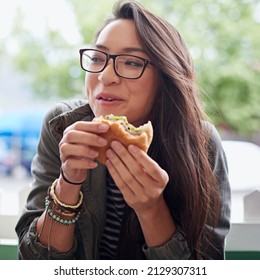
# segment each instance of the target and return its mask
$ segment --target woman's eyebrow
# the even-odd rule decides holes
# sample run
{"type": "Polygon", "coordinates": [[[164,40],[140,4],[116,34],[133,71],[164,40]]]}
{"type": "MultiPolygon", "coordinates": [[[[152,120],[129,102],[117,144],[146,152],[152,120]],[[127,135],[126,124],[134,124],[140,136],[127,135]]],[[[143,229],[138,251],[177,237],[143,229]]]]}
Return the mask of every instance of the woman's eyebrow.
{"type": "Polygon", "coordinates": [[[98,44],[97,43],[94,47],[104,51],[108,51],[108,48],[102,45],[98,44]]]}
{"type": "MultiPolygon", "coordinates": [[[[125,47],[127,48],[123,48],[122,51],[127,53],[136,52],[140,52],[145,53],[143,49],[139,47],[125,47]]],[[[98,45],[94,45],[96,46],[94,47],[104,51],[110,51],[108,50],[110,49],[105,46],[100,44],[96,44],[98,45]]]]}
{"type": "Polygon", "coordinates": [[[127,53],[132,52],[143,52],[144,54],[144,50],[142,48],[138,47],[130,47],[126,48],[123,48],[124,53],[125,52],[129,52],[127,53]]]}

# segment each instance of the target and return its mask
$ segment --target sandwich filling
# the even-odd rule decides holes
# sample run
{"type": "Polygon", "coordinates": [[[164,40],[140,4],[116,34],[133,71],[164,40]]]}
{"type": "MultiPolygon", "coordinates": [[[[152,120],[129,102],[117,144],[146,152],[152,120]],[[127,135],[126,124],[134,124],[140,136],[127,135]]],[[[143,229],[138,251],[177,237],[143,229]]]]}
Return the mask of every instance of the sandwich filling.
{"type": "Polygon", "coordinates": [[[112,114],[110,114],[106,116],[105,115],[104,119],[115,122],[117,122],[124,127],[124,129],[132,135],[138,135],[142,134],[143,131],[142,126],[138,127],[133,126],[133,125],[128,122],[126,117],[124,116],[115,116],[112,114]]]}

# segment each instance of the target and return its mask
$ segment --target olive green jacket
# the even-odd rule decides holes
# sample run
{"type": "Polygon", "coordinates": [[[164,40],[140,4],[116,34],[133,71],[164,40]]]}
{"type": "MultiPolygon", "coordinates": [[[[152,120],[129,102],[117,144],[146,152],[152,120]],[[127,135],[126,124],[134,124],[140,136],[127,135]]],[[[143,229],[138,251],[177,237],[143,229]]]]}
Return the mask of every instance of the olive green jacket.
{"type": "MultiPolygon", "coordinates": [[[[48,188],[59,175],[61,165],[58,145],[61,139],[64,129],[73,123],[80,120],[91,121],[94,116],[87,102],[82,100],[75,100],[57,104],[46,116],[42,128],[40,140],[35,158],[32,163],[32,172],[33,178],[32,189],[28,197],[25,209],[16,227],[16,231],[19,238],[19,259],[98,259],[99,243],[106,219],[106,167],[100,164],[96,169],[89,171],[88,178],[86,182],[82,185],[82,191],[84,195],[84,203],[85,207],[76,225],[75,234],[75,239],[73,247],[69,252],[63,253],[59,253],[52,250],[48,253],[48,248],[40,244],[37,238],[36,229],[36,224],[38,217],[44,212],[44,202],[48,188]]],[[[219,220],[219,224],[214,234],[214,244],[205,259],[224,259],[225,239],[230,227],[230,193],[225,156],[218,133],[212,125],[212,141],[215,147],[214,155],[215,154],[213,166],[220,185],[220,190],[222,198],[221,203],[221,216],[219,220]]],[[[165,245],[158,247],[148,247],[144,244],[142,248],[143,253],[146,259],[193,259],[192,255],[182,234],[179,228],[176,233],[165,245]]]]}

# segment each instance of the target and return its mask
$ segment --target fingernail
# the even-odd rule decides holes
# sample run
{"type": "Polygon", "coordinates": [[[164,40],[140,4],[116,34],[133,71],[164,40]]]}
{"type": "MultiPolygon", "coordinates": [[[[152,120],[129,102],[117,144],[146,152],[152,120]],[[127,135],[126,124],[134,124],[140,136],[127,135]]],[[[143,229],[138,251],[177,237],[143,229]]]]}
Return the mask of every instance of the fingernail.
{"type": "Polygon", "coordinates": [[[99,137],[97,140],[100,145],[106,145],[107,144],[107,140],[103,138],[99,137]]]}
{"type": "Polygon", "coordinates": [[[108,158],[106,161],[106,165],[109,169],[110,168],[112,167],[112,163],[111,162],[108,158]]]}
{"type": "Polygon", "coordinates": [[[137,147],[134,145],[129,145],[128,149],[130,153],[131,152],[133,154],[137,152],[137,147]]]}
{"type": "Polygon", "coordinates": [[[96,168],[98,164],[95,162],[91,162],[89,163],[90,167],[91,168],[96,168]]]}
{"type": "Polygon", "coordinates": [[[91,157],[95,157],[98,156],[98,152],[93,150],[91,150],[90,149],[89,154],[91,157]]]}
{"type": "Polygon", "coordinates": [[[111,147],[115,150],[119,150],[121,147],[121,146],[120,142],[116,141],[114,141],[111,143],[111,147]]]}
{"type": "Polygon", "coordinates": [[[102,132],[108,131],[107,130],[109,126],[106,124],[100,124],[98,127],[99,131],[102,132]]]}
{"type": "Polygon", "coordinates": [[[115,156],[115,153],[110,149],[108,149],[106,153],[107,157],[111,159],[115,156]]]}

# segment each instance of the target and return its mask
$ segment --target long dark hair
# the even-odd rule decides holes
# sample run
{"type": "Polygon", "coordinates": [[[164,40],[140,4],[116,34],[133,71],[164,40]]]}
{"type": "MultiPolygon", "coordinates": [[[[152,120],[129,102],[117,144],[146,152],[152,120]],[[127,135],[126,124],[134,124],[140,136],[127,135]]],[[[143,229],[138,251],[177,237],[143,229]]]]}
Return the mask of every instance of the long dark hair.
{"type": "MultiPolygon", "coordinates": [[[[164,197],[171,212],[176,225],[180,227],[194,257],[199,258],[207,254],[207,247],[205,241],[210,242],[210,236],[206,224],[214,228],[217,221],[219,210],[219,194],[216,180],[213,173],[209,153],[209,132],[204,124],[206,117],[201,106],[196,85],[195,74],[193,63],[188,50],[178,31],[169,23],[163,19],[151,13],[135,1],[118,1],[114,7],[113,18],[108,19],[98,33],[97,38],[105,26],[113,20],[122,19],[132,19],[135,23],[137,32],[142,46],[159,71],[160,81],[157,93],[157,98],[151,118],[154,126],[154,138],[148,154],[169,174],[170,179],[164,192],[164,197]]],[[[127,221],[122,228],[121,249],[119,255],[123,258],[133,258],[140,257],[140,247],[143,241],[142,232],[135,213],[130,209],[127,221]],[[132,251],[128,248],[130,243],[132,251]]]]}

